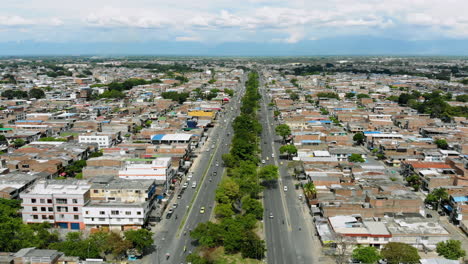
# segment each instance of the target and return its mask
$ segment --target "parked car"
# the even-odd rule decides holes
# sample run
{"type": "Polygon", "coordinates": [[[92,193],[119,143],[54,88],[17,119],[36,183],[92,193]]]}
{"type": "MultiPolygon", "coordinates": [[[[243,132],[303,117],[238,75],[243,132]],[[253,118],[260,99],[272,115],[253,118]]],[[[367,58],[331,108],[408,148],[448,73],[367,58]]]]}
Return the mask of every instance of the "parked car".
{"type": "Polygon", "coordinates": [[[288,187],[286,186],[284,186],[283,190],[286,192],[288,189],[288,187]]]}
{"type": "Polygon", "coordinates": [[[203,214],[205,213],[205,207],[201,207],[200,209],[200,213],[203,214]]]}
{"type": "Polygon", "coordinates": [[[264,160],[261,161],[263,165],[264,164],[267,162],[264,160]]]}

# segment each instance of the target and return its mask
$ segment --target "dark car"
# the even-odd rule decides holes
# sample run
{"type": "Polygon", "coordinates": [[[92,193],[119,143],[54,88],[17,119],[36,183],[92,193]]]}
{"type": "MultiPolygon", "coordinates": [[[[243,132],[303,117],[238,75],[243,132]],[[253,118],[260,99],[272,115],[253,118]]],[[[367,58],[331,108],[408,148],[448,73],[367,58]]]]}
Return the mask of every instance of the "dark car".
{"type": "Polygon", "coordinates": [[[433,216],[429,213],[427,213],[426,216],[426,218],[433,218],[433,216]]]}

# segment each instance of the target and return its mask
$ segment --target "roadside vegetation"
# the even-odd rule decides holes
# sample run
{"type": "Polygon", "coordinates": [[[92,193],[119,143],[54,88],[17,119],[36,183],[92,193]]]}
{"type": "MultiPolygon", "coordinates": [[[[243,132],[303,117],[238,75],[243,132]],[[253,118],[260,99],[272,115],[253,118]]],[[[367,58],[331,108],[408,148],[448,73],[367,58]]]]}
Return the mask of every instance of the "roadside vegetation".
{"type": "Polygon", "coordinates": [[[249,73],[246,85],[246,93],[242,100],[241,113],[233,122],[234,133],[230,153],[222,155],[223,161],[227,169],[227,178],[223,179],[216,191],[216,204],[215,211],[216,223],[212,222],[201,223],[189,234],[199,243],[199,251],[187,256],[187,261],[194,263],[213,263],[219,260],[219,254],[211,254],[221,250],[226,254],[232,256],[240,256],[244,259],[255,259],[259,260],[264,258],[266,249],[265,243],[255,232],[258,222],[263,216],[263,207],[259,195],[262,189],[259,183],[261,173],[257,171],[257,165],[259,161],[258,154],[259,150],[258,143],[262,127],[257,118],[258,102],[260,98],[258,91],[259,82],[257,72],[249,73]]]}

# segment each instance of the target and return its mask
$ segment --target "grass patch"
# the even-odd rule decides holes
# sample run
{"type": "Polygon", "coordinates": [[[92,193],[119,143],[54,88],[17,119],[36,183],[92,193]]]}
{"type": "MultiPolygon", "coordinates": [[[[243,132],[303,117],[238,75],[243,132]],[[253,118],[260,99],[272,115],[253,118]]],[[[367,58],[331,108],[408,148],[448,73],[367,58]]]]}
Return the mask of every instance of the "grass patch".
{"type": "Polygon", "coordinates": [[[215,263],[218,264],[240,264],[238,263],[245,264],[256,264],[265,263],[261,261],[254,259],[243,259],[240,253],[231,255],[225,253],[224,248],[225,247],[219,247],[217,248],[208,250],[203,252],[208,260],[210,260],[215,263]]]}

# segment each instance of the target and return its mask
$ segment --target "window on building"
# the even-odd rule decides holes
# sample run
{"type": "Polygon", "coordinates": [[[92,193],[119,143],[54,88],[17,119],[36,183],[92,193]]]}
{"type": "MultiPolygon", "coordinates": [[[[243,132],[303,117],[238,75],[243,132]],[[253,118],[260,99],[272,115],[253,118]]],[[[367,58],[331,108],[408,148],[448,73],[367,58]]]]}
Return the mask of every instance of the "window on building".
{"type": "Polygon", "coordinates": [[[139,211],[138,210],[137,215],[141,215],[141,211],[139,211]]]}
{"type": "Polygon", "coordinates": [[[111,211],[111,215],[119,215],[119,211],[113,210],[111,211]]]}
{"type": "Polygon", "coordinates": [[[47,216],[46,215],[42,215],[42,219],[46,220],[47,218],[47,216]]]}
{"type": "Polygon", "coordinates": [[[37,207],[32,207],[32,211],[37,211],[37,207]]]}
{"type": "Polygon", "coordinates": [[[53,212],[53,207],[48,207],[48,211],[50,212],[53,212]]]}
{"type": "Polygon", "coordinates": [[[63,219],[64,218],[64,214],[60,214],[59,217],[63,219]]]}
{"type": "Polygon", "coordinates": [[[67,199],[59,198],[57,198],[56,201],[57,204],[67,204],[67,199]]]}
{"type": "Polygon", "coordinates": [[[127,215],[131,215],[131,211],[126,211],[125,214],[127,215]]]}
{"type": "Polygon", "coordinates": [[[93,193],[99,193],[99,190],[93,190],[93,193]]]}
{"type": "Polygon", "coordinates": [[[389,239],[390,238],[386,237],[385,236],[384,241],[389,241],[389,239]]]}
{"type": "Polygon", "coordinates": [[[58,212],[68,212],[68,207],[62,206],[58,206],[57,209],[58,212]]]}
{"type": "Polygon", "coordinates": [[[72,199],[72,203],[76,204],[77,202],[78,204],[78,200],[76,199],[72,199]]]}
{"type": "Polygon", "coordinates": [[[36,203],[36,199],[31,199],[31,203],[36,203]]]}
{"type": "Polygon", "coordinates": [[[85,211],[85,214],[89,214],[89,211],[85,211]]]}
{"type": "Polygon", "coordinates": [[[41,207],[41,211],[44,212],[46,211],[46,207],[41,207]]]}
{"type": "Polygon", "coordinates": [[[116,200],[115,197],[108,197],[108,200],[111,201],[115,201],[116,200]]]}
{"type": "Polygon", "coordinates": [[[52,199],[47,199],[47,203],[52,203],[52,199]]]}
{"type": "Polygon", "coordinates": [[[54,216],[52,215],[50,215],[48,216],[49,220],[53,220],[54,218],[54,216]]]}
{"type": "Polygon", "coordinates": [[[99,218],[99,221],[105,221],[105,218],[99,218]]]}
{"type": "Polygon", "coordinates": [[[100,211],[99,214],[101,215],[105,215],[105,211],[100,211]]]}
{"type": "Polygon", "coordinates": [[[74,215],[74,220],[79,220],[79,215],[74,215]]]}
{"type": "Polygon", "coordinates": [[[78,207],[73,207],[73,211],[75,212],[78,212],[78,207]]]}
{"type": "Polygon", "coordinates": [[[32,215],[33,219],[38,219],[38,215],[33,215],[33,217],[32,215]]]}
{"type": "Polygon", "coordinates": [[[379,241],[379,238],[375,237],[374,240],[375,241],[379,241]]]}
{"type": "Polygon", "coordinates": [[[45,203],[45,199],[40,199],[40,203],[42,204],[45,203]]]}

